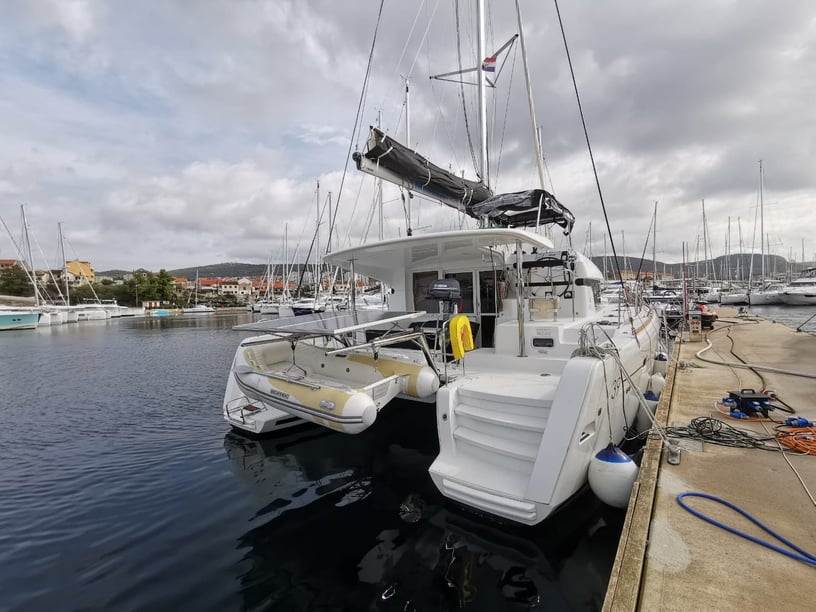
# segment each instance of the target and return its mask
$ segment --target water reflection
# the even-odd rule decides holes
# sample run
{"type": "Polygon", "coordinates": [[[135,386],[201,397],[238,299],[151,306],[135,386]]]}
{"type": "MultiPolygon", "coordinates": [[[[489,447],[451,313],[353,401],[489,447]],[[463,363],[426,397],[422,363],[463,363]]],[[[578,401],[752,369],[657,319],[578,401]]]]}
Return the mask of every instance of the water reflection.
{"type": "Polygon", "coordinates": [[[398,403],[376,426],[357,436],[346,436],[308,426],[270,439],[249,439],[231,432],[224,437],[224,447],[232,467],[254,502],[248,530],[237,539],[237,548],[243,553],[238,580],[244,609],[447,610],[600,609],[616,547],[622,516],[618,511],[605,514],[592,494],[581,495],[572,506],[538,528],[527,528],[497,524],[449,505],[436,491],[426,470],[437,453],[433,408],[398,403]]]}

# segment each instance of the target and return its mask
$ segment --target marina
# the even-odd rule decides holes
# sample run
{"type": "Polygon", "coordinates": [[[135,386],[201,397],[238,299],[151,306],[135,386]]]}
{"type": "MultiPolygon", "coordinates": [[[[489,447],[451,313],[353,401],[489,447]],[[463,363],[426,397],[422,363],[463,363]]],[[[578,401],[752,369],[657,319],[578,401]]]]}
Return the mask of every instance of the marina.
{"type": "Polygon", "coordinates": [[[477,611],[787,610],[808,608],[805,586],[816,564],[816,406],[816,262],[810,136],[813,7],[798,0],[779,7],[654,5],[504,1],[330,3],[307,0],[203,4],[14,3],[0,24],[5,104],[0,189],[8,201],[0,217],[0,415],[0,611],[84,610],[477,611]]]}

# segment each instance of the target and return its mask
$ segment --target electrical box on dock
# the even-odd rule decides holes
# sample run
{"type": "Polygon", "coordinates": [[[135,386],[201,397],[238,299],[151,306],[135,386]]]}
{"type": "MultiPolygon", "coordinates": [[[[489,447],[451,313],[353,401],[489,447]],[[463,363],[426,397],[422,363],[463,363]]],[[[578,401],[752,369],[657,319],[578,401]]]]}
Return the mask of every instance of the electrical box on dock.
{"type": "Polygon", "coordinates": [[[751,417],[755,417],[762,416],[768,419],[768,410],[773,408],[769,404],[771,397],[764,393],[758,392],[753,389],[742,389],[739,391],[729,391],[729,398],[735,403],[738,410],[751,417]]]}
{"type": "Polygon", "coordinates": [[[702,341],[702,313],[699,311],[695,312],[693,311],[688,313],[689,331],[689,342],[698,342],[702,341]]]}

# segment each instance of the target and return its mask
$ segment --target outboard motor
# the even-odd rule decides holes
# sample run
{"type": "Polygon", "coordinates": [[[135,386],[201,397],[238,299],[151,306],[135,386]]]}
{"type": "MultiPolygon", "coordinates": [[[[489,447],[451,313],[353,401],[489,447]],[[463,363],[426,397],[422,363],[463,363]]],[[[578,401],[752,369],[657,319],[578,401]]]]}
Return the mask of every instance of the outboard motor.
{"type": "Polygon", "coordinates": [[[431,282],[428,288],[428,297],[439,301],[440,314],[447,315],[454,315],[458,313],[458,305],[461,295],[461,288],[458,280],[450,278],[438,279],[431,282]]]}

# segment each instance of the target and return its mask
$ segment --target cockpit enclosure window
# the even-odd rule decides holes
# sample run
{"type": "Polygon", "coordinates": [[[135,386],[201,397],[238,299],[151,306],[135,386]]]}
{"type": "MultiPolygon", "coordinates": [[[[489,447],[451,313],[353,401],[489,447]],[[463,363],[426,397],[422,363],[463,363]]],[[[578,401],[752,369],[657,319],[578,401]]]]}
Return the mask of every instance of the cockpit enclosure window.
{"type": "Polygon", "coordinates": [[[474,295],[473,276],[473,272],[446,272],[443,277],[454,279],[459,282],[461,290],[461,298],[458,305],[459,312],[470,313],[475,312],[473,299],[474,295]]]}
{"type": "Polygon", "coordinates": [[[498,312],[498,305],[501,299],[500,291],[503,286],[501,272],[500,270],[492,270],[488,271],[479,271],[480,310],[482,314],[494,314],[498,312]]]}
{"type": "Polygon", "coordinates": [[[414,310],[423,310],[429,313],[436,313],[439,309],[438,302],[428,297],[428,288],[431,282],[438,279],[438,275],[437,271],[429,271],[427,272],[415,272],[412,279],[414,306],[414,310]]]}
{"type": "Polygon", "coordinates": [[[601,300],[601,284],[600,280],[592,279],[582,279],[582,283],[583,285],[591,287],[596,308],[600,306],[601,300]]]}

